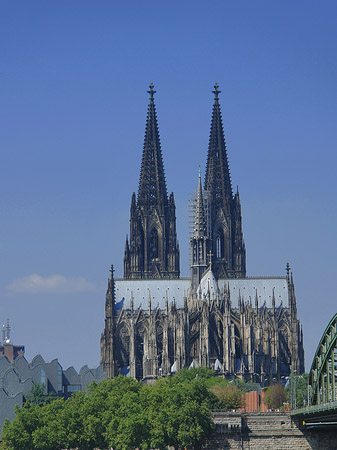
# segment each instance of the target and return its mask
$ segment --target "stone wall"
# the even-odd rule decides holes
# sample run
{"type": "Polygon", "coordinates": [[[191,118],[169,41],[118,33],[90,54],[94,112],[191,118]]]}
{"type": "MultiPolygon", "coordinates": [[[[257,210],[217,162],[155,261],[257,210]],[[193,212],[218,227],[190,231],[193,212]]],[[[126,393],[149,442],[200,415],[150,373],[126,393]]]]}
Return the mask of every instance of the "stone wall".
{"type": "Polygon", "coordinates": [[[292,422],[289,413],[233,413],[215,412],[214,417],[216,429],[210,440],[205,444],[204,448],[208,450],[299,450],[337,450],[337,431],[303,431],[299,429],[292,422]]]}

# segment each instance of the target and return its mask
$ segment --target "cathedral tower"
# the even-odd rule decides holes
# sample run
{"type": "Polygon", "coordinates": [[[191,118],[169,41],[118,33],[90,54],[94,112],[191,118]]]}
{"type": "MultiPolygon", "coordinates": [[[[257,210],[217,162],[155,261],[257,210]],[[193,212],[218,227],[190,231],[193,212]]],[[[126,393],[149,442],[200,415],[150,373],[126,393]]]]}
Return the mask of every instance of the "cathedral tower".
{"type": "Polygon", "coordinates": [[[213,93],[215,97],[214,100],[205,179],[205,191],[207,191],[209,202],[208,206],[209,210],[209,235],[211,241],[212,263],[213,271],[216,278],[241,278],[246,276],[246,262],[245,247],[243,239],[240,198],[238,192],[233,196],[231,180],[223,128],[219,98],[220,91],[216,82],[213,93]]]}
{"type": "Polygon", "coordinates": [[[158,127],[154,98],[155,91],[152,82],[148,92],[150,96],[147,117],[139,185],[137,200],[134,192],[132,196],[130,214],[130,240],[126,240],[124,263],[124,278],[144,278],[148,279],[155,278],[179,278],[180,273],[179,264],[179,248],[177,240],[176,229],[175,203],[173,193],[168,197],[158,127]]]}

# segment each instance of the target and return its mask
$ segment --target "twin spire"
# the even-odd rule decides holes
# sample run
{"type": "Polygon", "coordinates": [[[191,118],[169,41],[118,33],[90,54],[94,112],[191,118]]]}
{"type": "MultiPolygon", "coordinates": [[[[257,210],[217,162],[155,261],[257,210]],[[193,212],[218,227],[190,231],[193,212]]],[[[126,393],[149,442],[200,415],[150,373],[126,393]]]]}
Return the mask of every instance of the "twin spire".
{"type": "Polygon", "coordinates": [[[231,181],[227,152],[222,121],[220,104],[219,103],[219,94],[220,92],[218,84],[216,82],[213,90],[214,96],[214,100],[211,124],[207,162],[205,181],[205,189],[210,193],[211,199],[218,207],[222,203],[229,202],[233,195],[231,181]]]}
{"type": "MultiPolygon", "coordinates": [[[[153,83],[150,83],[148,92],[150,97],[149,101],[146,124],[140,177],[138,193],[138,204],[161,205],[161,207],[167,205],[168,199],[166,183],[157,117],[154,99],[155,92],[153,83]]],[[[213,92],[214,96],[214,101],[211,125],[205,180],[205,188],[209,193],[213,202],[220,203],[229,202],[233,195],[226,145],[225,140],[219,100],[220,91],[218,83],[215,83],[213,92]]]]}
{"type": "Polygon", "coordinates": [[[163,161],[158,126],[156,110],[154,100],[154,94],[156,93],[152,82],[148,91],[150,98],[147,115],[142,159],[140,176],[138,194],[138,205],[158,206],[162,213],[162,208],[168,204],[168,198],[166,184],[163,161]]]}
{"type": "MultiPolygon", "coordinates": [[[[149,102],[146,121],[144,142],[137,199],[135,193],[132,196],[130,214],[130,239],[126,241],[124,261],[124,278],[180,278],[179,249],[176,232],[175,203],[173,193],[168,197],[154,96],[155,92],[152,82],[149,87],[149,102]]],[[[244,276],[245,270],[240,261],[245,258],[242,248],[241,214],[238,196],[238,205],[234,203],[219,100],[219,87],[216,82],[213,90],[214,98],[205,180],[205,188],[208,205],[205,211],[205,199],[202,192],[201,174],[199,173],[194,234],[196,238],[203,238],[203,243],[196,256],[194,265],[202,262],[202,266],[207,263],[206,251],[211,251],[215,256],[214,260],[215,276],[222,277],[244,276]]]]}

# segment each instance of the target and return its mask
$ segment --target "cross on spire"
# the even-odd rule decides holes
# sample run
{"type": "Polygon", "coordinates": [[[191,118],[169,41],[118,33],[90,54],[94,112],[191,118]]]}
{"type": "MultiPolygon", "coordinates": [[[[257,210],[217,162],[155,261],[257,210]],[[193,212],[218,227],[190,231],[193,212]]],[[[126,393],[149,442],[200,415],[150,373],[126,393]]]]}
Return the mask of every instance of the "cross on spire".
{"type": "Polygon", "coordinates": [[[157,92],[154,90],[154,86],[152,82],[151,82],[149,86],[149,90],[147,91],[150,95],[150,96],[151,101],[154,97],[154,94],[157,92]]]}
{"type": "Polygon", "coordinates": [[[215,97],[215,100],[218,100],[219,96],[219,92],[220,93],[222,92],[218,89],[219,87],[218,83],[216,82],[214,86],[214,90],[211,92],[214,93],[215,97]]]}
{"type": "Polygon", "coordinates": [[[212,268],[212,257],[213,255],[210,249],[208,256],[209,256],[209,267],[211,271],[212,268]]]}

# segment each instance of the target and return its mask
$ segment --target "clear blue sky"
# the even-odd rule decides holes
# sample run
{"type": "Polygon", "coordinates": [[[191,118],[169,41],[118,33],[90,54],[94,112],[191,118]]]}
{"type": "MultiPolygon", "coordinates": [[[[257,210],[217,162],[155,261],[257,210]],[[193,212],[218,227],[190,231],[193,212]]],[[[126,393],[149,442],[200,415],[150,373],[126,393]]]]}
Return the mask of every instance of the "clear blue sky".
{"type": "Polygon", "coordinates": [[[125,237],[129,227],[129,208],[132,191],[137,190],[148,97],[146,92],[150,81],[155,83],[157,109],[168,188],[176,196],[178,237],[180,241],[182,275],[188,275],[187,204],[189,195],[196,187],[198,164],[205,168],[213,96],[211,90],[216,80],[222,91],[220,97],[233,183],[240,187],[248,275],[284,275],[287,260],[294,271],[299,317],[303,325],[307,365],[308,369],[323,330],[336,310],[337,212],[336,150],[337,134],[337,1],[169,1],[29,1],[1,1],[0,10],[0,296],[0,324],[11,318],[13,342],[25,345],[28,360],[40,352],[47,361],[58,357],[63,367],[99,364],[99,340],[104,324],[104,307],[106,284],[111,262],[115,265],[117,276],[121,276],[125,237]]]}

